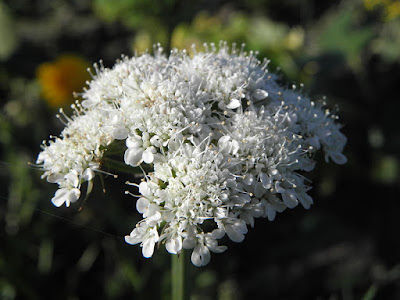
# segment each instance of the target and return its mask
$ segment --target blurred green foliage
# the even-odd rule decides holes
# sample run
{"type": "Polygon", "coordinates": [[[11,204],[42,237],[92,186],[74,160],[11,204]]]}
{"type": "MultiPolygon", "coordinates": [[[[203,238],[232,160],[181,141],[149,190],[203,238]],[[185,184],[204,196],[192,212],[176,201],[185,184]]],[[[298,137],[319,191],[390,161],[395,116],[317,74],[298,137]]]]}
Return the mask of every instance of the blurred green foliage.
{"type": "Polygon", "coordinates": [[[2,39],[0,46],[0,61],[6,59],[10,56],[17,46],[18,40],[18,36],[14,29],[14,21],[6,6],[0,1],[0,35],[2,39]]]}
{"type": "Polygon", "coordinates": [[[342,54],[346,59],[347,64],[355,68],[360,68],[361,60],[360,54],[362,54],[364,48],[372,38],[374,34],[370,25],[358,26],[355,20],[355,9],[351,7],[347,10],[338,10],[325,17],[322,24],[321,31],[317,36],[319,37],[317,44],[320,52],[325,53],[330,53],[337,52],[342,54]]]}
{"type": "Polygon", "coordinates": [[[229,43],[245,43],[249,49],[257,49],[260,53],[260,57],[268,57],[276,68],[277,64],[284,69],[287,76],[295,78],[299,71],[297,66],[294,60],[303,45],[304,39],[304,30],[300,27],[289,28],[289,26],[281,22],[275,22],[270,19],[265,17],[255,16],[251,17],[243,12],[234,11],[230,9],[223,9],[214,15],[210,15],[207,11],[200,11],[195,17],[190,24],[182,23],[175,28],[172,34],[172,46],[178,48],[185,48],[190,49],[192,44],[201,45],[206,41],[217,43],[221,40],[225,40],[229,43]]]}
{"type": "Polygon", "coordinates": [[[159,42],[165,44],[167,41],[166,36],[167,32],[167,28],[169,21],[166,17],[169,15],[163,12],[172,10],[176,0],[163,1],[131,0],[119,0],[115,1],[107,0],[95,0],[93,3],[93,10],[100,18],[108,22],[121,22],[127,27],[139,30],[142,29],[147,28],[153,38],[159,42]]]}
{"type": "Polygon", "coordinates": [[[246,44],[246,49],[258,50],[260,59],[266,57],[271,60],[270,69],[279,73],[283,81],[289,84],[303,82],[305,91],[317,100],[326,94],[328,103],[338,103],[345,133],[349,140],[346,152],[350,162],[344,167],[321,164],[313,176],[315,205],[308,212],[298,208],[278,216],[273,223],[260,219],[241,244],[230,243],[227,253],[215,255],[207,268],[198,269],[188,264],[187,273],[187,286],[191,299],[400,299],[400,243],[397,237],[400,183],[399,159],[400,141],[398,86],[400,79],[400,20],[395,0],[298,1],[284,0],[214,1],[76,0],[71,1],[5,0],[0,3],[0,299],[170,299],[170,257],[162,248],[151,259],[144,259],[139,248],[125,244],[122,238],[139,219],[134,198],[122,193],[127,188],[122,182],[133,179],[127,174],[117,181],[109,177],[104,178],[105,194],[99,179],[91,196],[79,212],[80,203],[70,209],[53,207],[50,200],[56,188],[40,179],[41,172],[27,162],[35,162],[41,140],[60,133],[62,126],[54,116],[55,111],[44,102],[36,75],[38,65],[53,61],[65,54],[75,54],[94,62],[103,59],[106,66],[111,66],[122,53],[129,55],[151,49],[153,43],[161,42],[167,51],[170,47],[189,48],[195,42],[200,50],[204,42],[226,41],[246,44]]]}

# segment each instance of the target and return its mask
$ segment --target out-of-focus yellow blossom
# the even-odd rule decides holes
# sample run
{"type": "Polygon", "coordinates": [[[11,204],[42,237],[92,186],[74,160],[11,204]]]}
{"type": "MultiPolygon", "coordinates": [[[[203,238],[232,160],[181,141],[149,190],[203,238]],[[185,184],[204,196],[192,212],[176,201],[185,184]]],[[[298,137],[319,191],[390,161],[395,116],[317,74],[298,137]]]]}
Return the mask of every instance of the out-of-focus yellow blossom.
{"type": "Polygon", "coordinates": [[[388,21],[396,18],[400,16],[400,2],[397,0],[365,0],[363,1],[365,9],[370,11],[375,9],[380,7],[383,11],[384,18],[388,21]]]}
{"type": "Polygon", "coordinates": [[[365,0],[363,1],[365,9],[368,10],[372,10],[377,6],[381,4],[385,0],[365,0]]]}
{"type": "Polygon", "coordinates": [[[386,19],[389,20],[391,20],[400,16],[400,3],[399,1],[395,1],[389,5],[388,6],[386,10],[387,16],[386,14],[386,19]]]}
{"type": "Polygon", "coordinates": [[[302,47],[304,43],[304,32],[303,28],[299,27],[297,27],[290,30],[285,37],[284,41],[284,45],[286,49],[293,51],[295,51],[302,47]]]}
{"type": "Polygon", "coordinates": [[[79,56],[73,55],[61,55],[56,61],[44,63],[39,66],[37,70],[37,78],[40,84],[43,98],[45,99],[50,106],[54,108],[66,106],[73,102],[73,91],[80,91],[83,87],[85,83],[90,77],[87,69],[89,65],[86,60],[79,56]]]}
{"type": "Polygon", "coordinates": [[[167,33],[165,29],[161,28],[161,25],[157,26],[151,27],[137,31],[132,41],[131,46],[132,51],[138,54],[138,55],[142,54],[147,51],[152,52],[154,44],[159,43],[164,47],[166,47],[168,43],[167,38],[167,33]]]}
{"type": "Polygon", "coordinates": [[[151,50],[153,43],[154,43],[150,34],[146,31],[141,31],[136,34],[134,39],[132,45],[133,50],[139,54],[141,54],[147,51],[147,50],[151,50]]]}
{"type": "Polygon", "coordinates": [[[188,26],[184,24],[179,24],[174,30],[172,34],[171,41],[171,46],[175,48],[184,49],[190,49],[193,44],[197,45],[200,47],[204,42],[205,41],[201,39],[194,35],[192,35],[192,31],[191,30],[188,26]]]}
{"type": "Polygon", "coordinates": [[[221,29],[221,18],[217,16],[211,16],[207,14],[209,13],[204,12],[200,12],[195,18],[193,21],[192,26],[195,31],[199,33],[202,33],[207,32],[211,29],[216,31],[220,31],[221,29]]]}

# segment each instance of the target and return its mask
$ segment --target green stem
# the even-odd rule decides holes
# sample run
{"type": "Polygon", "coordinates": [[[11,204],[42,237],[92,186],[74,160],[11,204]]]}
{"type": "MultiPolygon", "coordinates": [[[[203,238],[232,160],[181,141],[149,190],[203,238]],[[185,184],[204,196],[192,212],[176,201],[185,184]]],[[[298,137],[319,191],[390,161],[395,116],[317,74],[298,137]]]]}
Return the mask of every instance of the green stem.
{"type": "Polygon", "coordinates": [[[172,259],[172,275],[171,279],[172,289],[172,300],[183,300],[184,298],[184,268],[185,262],[184,255],[184,251],[182,250],[179,255],[171,255],[172,259]]]}
{"type": "Polygon", "coordinates": [[[140,174],[141,173],[140,169],[136,168],[135,170],[135,168],[115,159],[107,157],[104,157],[103,160],[103,165],[107,168],[112,172],[121,172],[129,174],[136,173],[140,174]]]}

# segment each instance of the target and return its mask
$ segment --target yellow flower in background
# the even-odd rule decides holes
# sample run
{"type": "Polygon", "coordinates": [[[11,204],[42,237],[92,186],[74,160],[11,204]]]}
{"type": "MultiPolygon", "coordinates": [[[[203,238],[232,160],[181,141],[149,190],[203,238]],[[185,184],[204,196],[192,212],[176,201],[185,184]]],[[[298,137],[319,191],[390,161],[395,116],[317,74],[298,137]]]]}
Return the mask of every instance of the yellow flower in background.
{"type": "Polygon", "coordinates": [[[167,35],[166,30],[160,27],[160,26],[151,27],[137,31],[132,41],[131,47],[132,51],[138,55],[140,55],[146,52],[152,52],[154,44],[159,43],[165,47],[167,44],[167,35]]]}
{"type": "Polygon", "coordinates": [[[364,6],[366,10],[372,10],[377,6],[381,4],[385,0],[363,0],[364,6]]]}
{"type": "Polygon", "coordinates": [[[400,16],[400,2],[396,1],[390,3],[387,8],[386,11],[386,18],[387,20],[391,20],[400,16]]]}
{"type": "Polygon", "coordinates": [[[49,105],[54,108],[66,106],[70,104],[74,101],[73,96],[73,92],[82,90],[85,83],[90,77],[87,69],[89,65],[86,60],[79,56],[73,55],[61,55],[56,61],[44,63],[39,66],[37,70],[37,78],[40,84],[42,91],[42,95],[49,105]]]}
{"type": "Polygon", "coordinates": [[[397,0],[365,0],[363,1],[365,9],[370,11],[376,9],[376,8],[380,8],[383,10],[384,18],[388,21],[396,18],[400,16],[400,2],[397,0]]]}
{"type": "Polygon", "coordinates": [[[146,31],[141,31],[136,34],[134,39],[133,41],[132,48],[136,53],[141,54],[147,51],[152,49],[152,45],[154,44],[153,40],[150,34],[146,31]]]}
{"type": "Polygon", "coordinates": [[[301,48],[304,45],[305,33],[302,27],[296,27],[291,29],[290,29],[284,38],[283,45],[287,50],[296,51],[301,48]]]}
{"type": "Polygon", "coordinates": [[[217,31],[221,31],[222,26],[222,22],[221,17],[217,15],[211,16],[207,13],[203,11],[202,11],[195,17],[192,23],[192,26],[195,32],[202,33],[206,33],[210,31],[210,30],[217,31]]]}

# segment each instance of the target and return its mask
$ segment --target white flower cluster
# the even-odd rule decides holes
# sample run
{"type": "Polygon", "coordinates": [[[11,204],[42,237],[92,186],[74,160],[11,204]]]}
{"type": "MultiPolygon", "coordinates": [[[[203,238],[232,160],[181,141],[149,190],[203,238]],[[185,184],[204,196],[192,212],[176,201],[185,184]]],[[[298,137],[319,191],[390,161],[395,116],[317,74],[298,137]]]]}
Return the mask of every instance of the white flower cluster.
{"type": "Polygon", "coordinates": [[[325,104],[316,104],[296,90],[283,87],[278,84],[275,76],[267,71],[268,61],[260,62],[254,53],[221,43],[218,47],[205,45],[205,52],[197,52],[194,47],[192,56],[183,51],[173,50],[169,57],[163,55],[161,46],[155,47],[154,55],[147,54],[131,58],[124,58],[111,69],[96,66],[97,73],[83,94],[84,101],[74,107],[76,112],[72,118],[67,118],[66,127],[59,137],[44,145],[37,162],[42,165],[47,181],[59,184],[59,189],[51,201],[57,206],[77,201],[81,195],[80,188],[84,181],[92,182],[109,147],[116,140],[125,140],[124,163],[130,166],[150,170],[137,187],[141,195],[136,203],[137,209],[144,217],[125,239],[128,244],[140,244],[144,257],[152,257],[156,243],[164,243],[169,254],[178,254],[184,249],[193,249],[191,259],[195,266],[204,266],[210,261],[210,252],[222,253],[227,247],[218,244],[218,240],[226,236],[234,242],[242,242],[250,226],[254,226],[254,218],[263,217],[273,221],[277,213],[301,204],[307,210],[314,201],[307,193],[310,188],[304,175],[316,166],[313,157],[317,150],[322,149],[326,158],[340,164],[346,163],[346,158],[342,153],[346,140],[334,115],[325,108],[325,104]]]}

